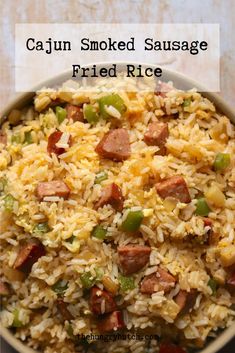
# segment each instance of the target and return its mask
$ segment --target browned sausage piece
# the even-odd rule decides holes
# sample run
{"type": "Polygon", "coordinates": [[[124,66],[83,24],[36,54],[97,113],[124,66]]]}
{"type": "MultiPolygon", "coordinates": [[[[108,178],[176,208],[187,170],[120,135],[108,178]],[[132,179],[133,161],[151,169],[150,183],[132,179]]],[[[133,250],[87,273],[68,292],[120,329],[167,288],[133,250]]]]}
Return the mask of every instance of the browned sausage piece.
{"type": "Polygon", "coordinates": [[[0,296],[8,296],[10,293],[9,285],[1,280],[0,281],[0,296]]]}
{"type": "Polygon", "coordinates": [[[1,131],[0,132],[0,144],[4,145],[5,147],[7,143],[7,137],[6,133],[5,133],[1,131]]]}
{"type": "Polygon", "coordinates": [[[157,146],[161,149],[158,152],[158,154],[165,155],[166,153],[166,149],[165,144],[167,139],[169,135],[168,125],[167,123],[159,122],[154,122],[150,124],[149,123],[148,129],[144,136],[144,140],[147,145],[152,145],[157,146]]]}
{"type": "Polygon", "coordinates": [[[127,246],[122,246],[118,248],[119,263],[122,269],[122,272],[126,275],[132,274],[137,272],[141,269],[148,263],[151,251],[151,248],[147,246],[137,245],[125,245],[127,246]]]}
{"type": "MultiPolygon", "coordinates": [[[[57,154],[55,155],[60,155],[64,153],[65,152],[65,148],[57,147],[56,145],[60,139],[63,133],[60,131],[55,131],[49,136],[48,140],[47,151],[50,155],[53,153],[57,154]]],[[[69,146],[71,146],[72,142],[71,135],[68,142],[69,146]]]]}
{"type": "Polygon", "coordinates": [[[217,242],[219,242],[221,237],[220,233],[215,232],[212,230],[211,229],[208,233],[208,237],[207,244],[211,245],[215,245],[219,243],[217,242]]]}
{"type": "Polygon", "coordinates": [[[196,303],[198,292],[196,289],[191,289],[189,293],[187,293],[187,297],[185,306],[182,313],[186,313],[192,309],[196,303]]]}
{"type": "Polygon", "coordinates": [[[75,105],[69,104],[67,104],[65,108],[66,108],[67,113],[67,117],[68,119],[72,119],[74,121],[78,121],[82,122],[84,121],[84,117],[83,113],[82,108],[75,105]]]}
{"type": "Polygon", "coordinates": [[[43,245],[39,240],[35,239],[31,239],[24,245],[20,248],[19,252],[14,264],[13,268],[27,273],[31,271],[33,264],[37,262],[39,258],[45,255],[45,249],[43,245]]]}
{"type": "Polygon", "coordinates": [[[145,277],[142,282],[141,285],[140,289],[141,293],[146,294],[151,294],[158,291],[163,291],[166,293],[170,291],[175,285],[176,279],[168,272],[160,268],[156,272],[145,277]]]}
{"type": "Polygon", "coordinates": [[[197,291],[193,289],[189,292],[188,292],[184,290],[180,290],[175,299],[176,304],[180,307],[180,313],[181,315],[186,314],[189,310],[193,308],[196,302],[197,295],[197,291]]]}
{"type": "Polygon", "coordinates": [[[114,330],[115,331],[119,329],[121,329],[125,327],[124,321],[123,320],[121,311],[115,311],[111,313],[106,315],[105,316],[104,318],[100,320],[97,326],[98,326],[98,330],[101,332],[109,332],[114,330]]]}
{"type": "Polygon", "coordinates": [[[181,312],[183,310],[186,304],[187,298],[187,293],[188,295],[187,291],[183,290],[180,290],[176,297],[175,296],[175,301],[178,306],[179,306],[181,312]]]}
{"type": "Polygon", "coordinates": [[[67,303],[64,302],[62,298],[58,298],[56,301],[57,307],[63,319],[66,320],[70,321],[74,318],[70,312],[67,307],[67,303]]]}
{"type": "Polygon", "coordinates": [[[113,298],[107,291],[99,289],[98,287],[94,287],[91,289],[90,298],[90,307],[92,312],[97,315],[108,313],[115,311],[117,308],[116,302],[113,298]]]}
{"type": "Polygon", "coordinates": [[[110,184],[103,188],[100,199],[96,204],[95,207],[97,209],[100,207],[104,206],[105,204],[109,204],[115,209],[118,211],[122,211],[123,207],[124,200],[121,189],[114,183],[110,184]]]}
{"type": "Polygon", "coordinates": [[[67,185],[67,184],[62,181],[58,180],[53,180],[55,181],[45,182],[39,182],[36,189],[36,194],[38,198],[40,201],[44,199],[44,197],[49,196],[57,196],[66,199],[68,198],[70,193],[70,189],[67,185]]]}
{"type": "Polygon", "coordinates": [[[173,197],[177,199],[181,202],[183,203],[187,203],[191,202],[191,198],[188,189],[187,185],[183,177],[179,176],[175,176],[166,179],[160,182],[155,185],[157,192],[160,196],[160,197],[164,199],[167,197],[173,197]]]}
{"type": "Polygon", "coordinates": [[[118,161],[122,161],[127,159],[130,155],[131,150],[130,149],[130,145],[129,136],[127,130],[122,128],[118,128],[120,129],[115,129],[110,131],[106,134],[104,136],[97,146],[96,146],[95,150],[101,157],[118,161]]]}

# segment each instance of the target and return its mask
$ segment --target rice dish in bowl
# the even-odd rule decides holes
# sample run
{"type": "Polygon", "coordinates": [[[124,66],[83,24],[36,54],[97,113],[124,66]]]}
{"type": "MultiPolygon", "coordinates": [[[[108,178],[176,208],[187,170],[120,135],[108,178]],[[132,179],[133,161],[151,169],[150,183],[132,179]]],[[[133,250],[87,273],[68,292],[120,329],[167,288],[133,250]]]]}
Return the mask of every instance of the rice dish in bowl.
{"type": "Polygon", "coordinates": [[[117,81],[97,80],[96,91],[69,81],[57,89],[44,89],[36,93],[33,104],[21,110],[13,110],[1,127],[0,142],[0,195],[1,218],[0,232],[1,250],[1,275],[0,290],[2,306],[1,319],[3,326],[11,328],[15,336],[34,349],[47,353],[60,352],[140,352],[181,353],[193,347],[203,347],[207,338],[216,337],[218,330],[226,328],[234,322],[235,250],[234,232],[235,216],[235,129],[229,119],[218,112],[212,102],[194,90],[186,91],[177,90],[170,83],[154,86],[152,81],[145,81],[146,89],[138,92],[136,79],[125,80],[121,75],[117,81]]]}

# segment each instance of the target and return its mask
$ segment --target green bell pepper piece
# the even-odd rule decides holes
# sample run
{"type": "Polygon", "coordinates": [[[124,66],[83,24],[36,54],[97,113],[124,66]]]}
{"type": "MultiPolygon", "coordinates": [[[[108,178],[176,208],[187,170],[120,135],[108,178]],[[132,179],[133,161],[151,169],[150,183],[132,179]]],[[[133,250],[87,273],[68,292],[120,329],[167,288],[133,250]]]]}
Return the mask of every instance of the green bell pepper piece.
{"type": "Polygon", "coordinates": [[[63,108],[59,106],[56,106],[56,116],[59,123],[60,124],[64,121],[67,115],[67,113],[66,109],[63,108]]]}
{"type": "Polygon", "coordinates": [[[5,177],[1,177],[3,178],[0,178],[0,192],[3,192],[4,191],[6,186],[7,186],[7,179],[5,177]]]}
{"type": "Polygon", "coordinates": [[[108,174],[104,171],[99,172],[97,175],[96,175],[94,183],[96,184],[100,184],[100,183],[108,178],[108,174]]]}
{"type": "Polygon", "coordinates": [[[101,240],[104,240],[106,236],[107,232],[107,230],[102,227],[103,226],[98,225],[92,230],[91,234],[93,238],[94,237],[101,240]]]}
{"type": "Polygon", "coordinates": [[[48,233],[50,230],[50,228],[47,222],[42,222],[44,223],[40,223],[36,225],[35,226],[33,232],[37,234],[41,234],[48,233]]]}
{"type": "Polygon", "coordinates": [[[197,199],[196,209],[195,211],[196,215],[203,216],[208,216],[208,215],[211,210],[208,205],[204,197],[197,199]]]}
{"type": "Polygon", "coordinates": [[[5,210],[11,212],[13,211],[14,203],[16,200],[11,194],[7,194],[4,198],[4,204],[5,210]]]}
{"type": "Polygon", "coordinates": [[[14,134],[16,135],[12,135],[11,140],[12,143],[20,144],[21,142],[21,136],[18,134],[14,134]]]}
{"type": "Polygon", "coordinates": [[[68,286],[68,282],[64,280],[58,280],[52,287],[53,291],[60,295],[64,293],[67,290],[68,286]]]}
{"type": "Polygon", "coordinates": [[[85,273],[81,274],[80,278],[82,285],[85,289],[89,289],[95,284],[96,280],[97,279],[93,277],[90,271],[86,272],[83,272],[85,273]]]}
{"type": "Polygon", "coordinates": [[[186,107],[190,106],[192,102],[190,98],[188,98],[184,100],[183,105],[185,107],[186,107]]]}
{"type": "Polygon", "coordinates": [[[14,319],[12,325],[12,327],[16,328],[20,328],[23,327],[23,323],[19,320],[19,309],[16,308],[12,313],[14,315],[14,319]]]}
{"type": "Polygon", "coordinates": [[[28,144],[32,144],[33,143],[31,131],[27,131],[26,133],[25,131],[24,143],[28,144]]]}
{"type": "Polygon", "coordinates": [[[144,215],[142,211],[140,210],[138,211],[129,211],[129,212],[126,218],[123,222],[121,226],[121,228],[123,231],[132,232],[137,231],[139,228],[144,217],[144,215]]]}
{"type": "Polygon", "coordinates": [[[227,153],[218,153],[215,158],[213,166],[213,169],[216,171],[221,171],[227,168],[230,164],[231,158],[230,160],[230,155],[227,153]]]}
{"type": "Polygon", "coordinates": [[[107,112],[105,108],[107,106],[112,106],[120,112],[120,114],[122,114],[126,111],[126,107],[122,98],[117,94],[112,94],[103,97],[98,100],[100,113],[103,119],[108,119],[110,116],[107,112]]]}
{"type": "Polygon", "coordinates": [[[216,280],[212,278],[211,277],[207,284],[211,289],[212,291],[212,295],[215,295],[218,287],[218,284],[216,280]]]}
{"type": "Polygon", "coordinates": [[[89,122],[87,123],[93,124],[97,122],[98,122],[99,118],[99,117],[93,106],[90,104],[86,104],[88,105],[85,105],[84,111],[84,115],[85,119],[89,122]]]}
{"type": "Polygon", "coordinates": [[[96,275],[96,282],[101,280],[103,277],[104,273],[102,269],[98,267],[95,269],[96,275]]]}
{"type": "Polygon", "coordinates": [[[121,275],[119,275],[119,279],[120,287],[121,292],[126,292],[134,289],[135,287],[135,282],[133,277],[129,277],[121,275]]]}

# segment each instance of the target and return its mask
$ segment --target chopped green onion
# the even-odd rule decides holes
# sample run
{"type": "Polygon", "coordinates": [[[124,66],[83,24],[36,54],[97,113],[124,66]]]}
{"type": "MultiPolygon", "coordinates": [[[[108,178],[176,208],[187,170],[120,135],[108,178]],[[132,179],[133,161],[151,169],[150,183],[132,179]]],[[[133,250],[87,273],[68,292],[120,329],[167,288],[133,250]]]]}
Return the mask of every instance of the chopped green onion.
{"type": "Polygon", "coordinates": [[[40,223],[36,225],[35,226],[33,232],[37,234],[41,234],[48,233],[50,230],[50,228],[47,222],[43,222],[45,223],[40,223]]]}
{"type": "Polygon", "coordinates": [[[60,295],[64,293],[67,290],[68,286],[68,282],[64,280],[60,280],[56,282],[52,287],[53,291],[60,295]]]}
{"type": "Polygon", "coordinates": [[[25,131],[24,143],[28,144],[32,144],[33,142],[32,138],[31,131],[27,131],[26,133],[25,131]]]}
{"type": "Polygon", "coordinates": [[[203,216],[208,216],[208,215],[211,210],[208,205],[204,197],[197,199],[196,209],[195,211],[196,215],[203,216]]]}
{"type": "Polygon", "coordinates": [[[70,238],[66,239],[66,242],[69,242],[71,245],[73,242],[76,238],[73,234],[70,238]]]}
{"type": "Polygon", "coordinates": [[[105,108],[107,107],[105,106],[112,106],[119,111],[120,114],[122,114],[126,111],[126,107],[122,98],[117,94],[112,94],[103,97],[98,100],[99,105],[100,113],[103,119],[108,119],[110,116],[107,112],[105,108]]]}
{"type": "Polygon", "coordinates": [[[4,198],[4,206],[6,211],[12,212],[14,207],[14,203],[16,200],[11,194],[7,194],[4,198]]]}
{"type": "Polygon", "coordinates": [[[124,292],[132,290],[135,288],[135,284],[134,279],[133,277],[128,277],[121,275],[119,275],[119,279],[120,287],[121,292],[124,292]]]}
{"type": "Polygon", "coordinates": [[[84,116],[87,121],[91,124],[92,124],[96,123],[99,119],[99,117],[93,106],[91,104],[87,104],[86,106],[85,104],[84,112],[84,116]]]}
{"type": "Polygon", "coordinates": [[[98,225],[92,230],[91,234],[92,236],[98,239],[103,240],[105,239],[107,232],[107,230],[102,227],[103,226],[98,225]]]}
{"type": "Polygon", "coordinates": [[[20,328],[24,325],[23,324],[19,319],[19,309],[16,308],[12,313],[14,317],[13,324],[12,322],[12,327],[19,328],[20,328]]]}
{"type": "Polygon", "coordinates": [[[7,184],[7,179],[5,177],[1,177],[3,178],[0,178],[0,192],[4,191],[7,184]]]}
{"type": "Polygon", "coordinates": [[[20,144],[21,142],[21,136],[18,134],[14,134],[16,135],[12,135],[11,140],[12,143],[20,144]]]}
{"type": "Polygon", "coordinates": [[[215,295],[218,287],[218,285],[217,281],[212,278],[211,277],[207,284],[211,289],[212,291],[212,295],[215,295]]]}
{"type": "Polygon", "coordinates": [[[188,98],[184,100],[183,105],[185,107],[186,107],[190,106],[192,102],[190,98],[188,98]]]}
{"type": "Polygon", "coordinates": [[[82,285],[85,289],[89,289],[95,284],[96,280],[97,279],[93,277],[90,271],[83,273],[80,277],[82,285]]]}
{"type": "Polygon", "coordinates": [[[57,106],[56,109],[56,116],[59,123],[60,124],[64,121],[67,115],[66,109],[63,108],[59,106],[57,106]]]}
{"type": "Polygon", "coordinates": [[[213,169],[216,171],[220,171],[226,169],[230,164],[230,155],[227,153],[218,153],[215,158],[213,166],[213,169]]]}
{"type": "Polygon", "coordinates": [[[108,174],[104,171],[101,172],[96,175],[94,183],[96,184],[100,184],[100,183],[108,178],[108,174]]]}
{"type": "Polygon", "coordinates": [[[139,228],[144,217],[144,215],[142,211],[140,210],[138,211],[129,211],[129,212],[126,218],[123,222],[121,226],[121,228],[123,231],[132,232],[137,231],[139,228]]]}

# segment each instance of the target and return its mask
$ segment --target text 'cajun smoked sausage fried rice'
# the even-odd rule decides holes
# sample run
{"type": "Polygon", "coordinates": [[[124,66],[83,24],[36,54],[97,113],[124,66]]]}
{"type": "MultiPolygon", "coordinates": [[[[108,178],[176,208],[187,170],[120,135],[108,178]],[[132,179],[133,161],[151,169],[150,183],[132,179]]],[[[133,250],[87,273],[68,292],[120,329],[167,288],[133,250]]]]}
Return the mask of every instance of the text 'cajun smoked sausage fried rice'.
{"type": "Polygon", "coordinates": [[[77,83],[66,82],[59,90],[44,90],[37,92],[32,106],[11,111],[0,132],[0,210],[1,214],[0,235],[1,246],[0,269],[1,322],[30,347],[46,353],[94,352],[115,353],[184,353],[193,347],[203,347],[207,338],[216,336],[220,330],[232,324],[234,319],[235,253],[235,129],[227,117],[218,113],[212,103],[194,90],[183,92],[165,84],[166,92],[161,92],[146,80],[146,90],[137,91],[135,78],[126,80],[120,75],[116,91],[110,91],[114,86],[111,80],[97,80],[97,91],[85,89],[77,83]],[[125,85],[131,85],[132,90],[124,90],[125,85]],[[121,338],[130,333],[129,339],[121,338]],[[91,338],[80,339],[92,334],[91,338]]]}

